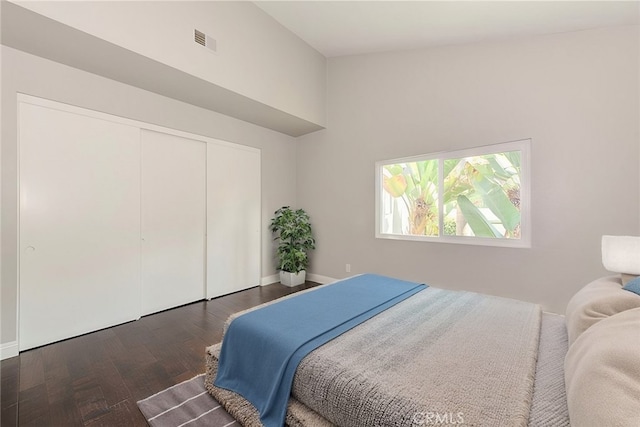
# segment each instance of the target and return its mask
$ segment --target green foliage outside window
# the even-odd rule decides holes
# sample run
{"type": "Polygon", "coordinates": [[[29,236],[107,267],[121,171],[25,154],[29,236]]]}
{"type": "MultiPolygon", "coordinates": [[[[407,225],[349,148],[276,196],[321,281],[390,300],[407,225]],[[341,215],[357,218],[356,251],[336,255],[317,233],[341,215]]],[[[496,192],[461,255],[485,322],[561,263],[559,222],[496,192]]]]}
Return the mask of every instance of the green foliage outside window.
{"type": "Polygon", "coordinates": [[[454,236],[470,236],[496,238],[519,239],[521,231],[520,194],[521,186],[521,151],[507,151],[498,153],[458,158],[434,159],[382,165],[382,183],[384,191],[390,196],[393,206],[384,206],[385,212],[391,212],[391,229],[388,233],[427,236],[449,235],[454,236]],[[443,229],[441,234],[440,227],[439,205],[443,208],[443,229]],[[443,176],[442,191],[439,184],[439,176],[443,176]],[[439,175],[439,167],[444,169],[439,175]],[[442,200],[439,204],[440,190],[442,200]]]}

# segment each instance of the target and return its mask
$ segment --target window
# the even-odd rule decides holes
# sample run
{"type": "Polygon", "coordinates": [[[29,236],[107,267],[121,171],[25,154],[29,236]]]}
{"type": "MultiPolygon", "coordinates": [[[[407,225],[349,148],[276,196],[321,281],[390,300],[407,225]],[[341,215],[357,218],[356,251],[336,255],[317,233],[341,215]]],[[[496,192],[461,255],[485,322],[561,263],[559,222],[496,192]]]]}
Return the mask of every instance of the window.
{"type": "Polygon", "coordinates": [[[455,151],[377,162],[376,167],[376,237],[383,238],[486,245],[495,246],[530,247],[529,164],[530,139],[455,151]]]}

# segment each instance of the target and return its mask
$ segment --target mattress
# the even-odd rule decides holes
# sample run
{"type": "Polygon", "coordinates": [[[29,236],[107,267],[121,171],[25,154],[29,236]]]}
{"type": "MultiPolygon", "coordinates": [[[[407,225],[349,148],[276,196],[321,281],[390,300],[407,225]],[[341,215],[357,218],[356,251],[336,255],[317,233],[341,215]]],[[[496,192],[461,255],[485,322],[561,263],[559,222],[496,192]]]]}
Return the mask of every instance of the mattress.
{"type": "MultiPolygon", "coordinates": [[[[287,425],[340,425],[344,426],[395,425],[426,425],[435,421],[474,425],[569,426],[561,365],[566,351],[566,332],[562,316],[543,314],[539,329],[532,329],[529,333],[535,333],[535,353],[530,371],[531,378],[527,379],[527,363],[517,351],[510,354],[512,347],[526,347],[528,341],[506,345],[499,339],[504,335],[525,336],[528,332],[521,325],[511,326],[505,319],[522,317],[521,313],[535,313],[524,303],[508,303],[509,309],[495,309],[496,297],[486,297],[472,293],[458,293],[434,289],[430,292],[454,308],[433,315],[446,325],[453,325],[447,339],[463,339],[467,344],[446,343],[434,335],[442,333],[442,328],[423,327],[423,339],[432,339],[440,349],[425,351],[439,353],[438,364],[420,359],[417,368],[405,348],[395,348],[406,344],[413,352],[424,353],[420,343],[409,337],[397,338],[418,326],[413,321],[392,331],[399,320],[411,316],[401,315],[390,310],[370,321],[315,351],[301,362],[295,376],[287,416],[287,425]],[[414,380],[409,389],[398,392],[407,381],[401,378],[394,384],[396,373],[385,375],[385,370],[411,363],[414,380]],[[489,315],[486,321],[480,322],[468,313],[478,311],[479,306],[488,304],[491,312],[501,311],[505,313],[489,315]],[[465,370],[475,364],[482,365],[484,381],[480,382],[465,370]],[[340,361],[347,357],[353,359],[354,345],[360,347],[356,360],[346,364],[340,361]],[[507,409],[501,402],[513,399],[517,409],[507,409]],[[463,330],[471,331],[466,338],[455,338],[463,330]],[[394,354],[386,354],[385,345],[396,349],[394,354]],[[465,402],[467,392],[476,397],[465,402]],[[519,383],[531,383],[516,391],[519,383]],[[350,335],[359,335],[350,345],[350,335]],[[443,375],[432,375],[442,369],[443,375]],[[476,352],[475,347],[485,349],[476,352]],[[467,360],[461,361],[461,353],[467,360]]],[[[216,373],[219,344],[207,349],[207,389],[244,425],[261,425],[255,409],[241,397],[211,385],[216,373]]],[[[429,304],[428,300],[418,301],[413,296],[403,309],[411,311],[429,304]]]]}

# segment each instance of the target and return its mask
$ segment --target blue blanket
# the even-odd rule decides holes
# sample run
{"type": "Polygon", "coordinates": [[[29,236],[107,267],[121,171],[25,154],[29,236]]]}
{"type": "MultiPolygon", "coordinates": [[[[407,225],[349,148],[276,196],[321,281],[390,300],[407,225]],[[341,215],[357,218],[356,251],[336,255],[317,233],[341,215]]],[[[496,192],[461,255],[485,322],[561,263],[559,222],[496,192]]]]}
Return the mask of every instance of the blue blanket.
{"type": "Polygon", "coordinates": [[[352,278],[266,306],[238,317],[231,322],[223,340],[215,385],[238,393],[254,405],[260,414],[261,421],[266,427],[283,426],[294,374],[299,362],[310,352],[327,342],[368,319],[424,289],[426,285],[370,274],[352,278]]]}

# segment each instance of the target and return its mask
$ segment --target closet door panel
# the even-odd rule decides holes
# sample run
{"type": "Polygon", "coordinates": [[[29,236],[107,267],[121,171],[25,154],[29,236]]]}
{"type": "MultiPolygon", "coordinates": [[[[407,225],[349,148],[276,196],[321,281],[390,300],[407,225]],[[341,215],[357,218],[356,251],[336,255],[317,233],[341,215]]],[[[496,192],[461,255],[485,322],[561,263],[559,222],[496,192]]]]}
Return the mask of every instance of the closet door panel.
{"type": "Polygon", "coordinates": [[[229,144],[207,143],[207,297],[211,298],[252,287],[260,284],[261,177],[260,166],[260,150],[229,144]]]}
{"type": "Polygon", "coordinates": [[[20,351],[138,318],[140,310],[140,167],[139,128],[87,116],[21,102],[19,106],[20,190],[19,340],[20,351]]]}
{"type": "Polygon", "coordinates": [[[205,284],[206,146],[204,142],[158,132],[142,130],[142,260],[143,314],[148,314],[205,298],[205,284]]]}

